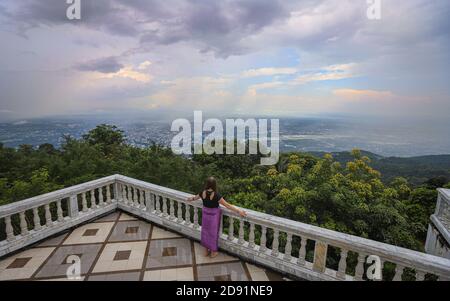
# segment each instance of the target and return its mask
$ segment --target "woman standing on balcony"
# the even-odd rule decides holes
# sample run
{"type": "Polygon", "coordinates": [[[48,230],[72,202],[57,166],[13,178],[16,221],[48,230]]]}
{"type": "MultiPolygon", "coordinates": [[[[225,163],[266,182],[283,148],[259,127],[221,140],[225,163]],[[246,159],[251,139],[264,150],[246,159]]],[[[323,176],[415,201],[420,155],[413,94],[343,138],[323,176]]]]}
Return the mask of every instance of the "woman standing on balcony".
{"type": "Polygon", "coordinates": [[[218,244],[219,232],[221,217],[221,212],[220,205],[221,205],[233,211],[243,217],[246,217],[246,212],[235,207],[228,203],[217,191],[217,180],[213,177],[209,177],[206,181],[204,190],[195,196],[188,199],[188,201],[194,201],[200,199],[203,201],[202,218],[202,222],[201,243],[206,249],[205,256],[211,256],[212,259],[218,255],[218,244]]]}

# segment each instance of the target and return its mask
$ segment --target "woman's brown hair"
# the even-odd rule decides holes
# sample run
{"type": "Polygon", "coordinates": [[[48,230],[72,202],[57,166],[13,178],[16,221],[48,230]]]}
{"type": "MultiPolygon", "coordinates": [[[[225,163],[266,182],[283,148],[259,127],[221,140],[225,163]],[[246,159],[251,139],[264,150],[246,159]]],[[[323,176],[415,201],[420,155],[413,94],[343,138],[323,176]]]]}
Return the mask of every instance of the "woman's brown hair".
{"type": "Polygon", "coordinates": [[[205,183],[205,190],[213,190],[216,194],[217,192],[217,182],[215,178],[213,177],[208,177],[205,183]]]}

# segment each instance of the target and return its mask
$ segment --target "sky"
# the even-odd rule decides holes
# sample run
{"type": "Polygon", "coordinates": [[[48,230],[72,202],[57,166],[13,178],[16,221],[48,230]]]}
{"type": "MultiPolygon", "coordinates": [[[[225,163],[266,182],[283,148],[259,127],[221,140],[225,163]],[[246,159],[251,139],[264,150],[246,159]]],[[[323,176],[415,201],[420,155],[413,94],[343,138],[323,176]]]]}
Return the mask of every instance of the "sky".
{"type": "Polygon", "coordinates": [[[176,112],[180,117],[193,115],[194,109],[222,115],[249,114],[288,116],[312,116],[325,115],[412,119],[423,118],[433,121],[447,120],[450,113],[450,91],[449,78],[450,56],[450,0],[381,0],[380,20],[367,18],[367,0],[247,0],[198,1],[190,0],[81,0],[81,20],[70,20],[65,16],[68,5],[65,0],[1,0],[0,7],[0,120],[60,115],[144,112],[162,115],[176,112]]]}

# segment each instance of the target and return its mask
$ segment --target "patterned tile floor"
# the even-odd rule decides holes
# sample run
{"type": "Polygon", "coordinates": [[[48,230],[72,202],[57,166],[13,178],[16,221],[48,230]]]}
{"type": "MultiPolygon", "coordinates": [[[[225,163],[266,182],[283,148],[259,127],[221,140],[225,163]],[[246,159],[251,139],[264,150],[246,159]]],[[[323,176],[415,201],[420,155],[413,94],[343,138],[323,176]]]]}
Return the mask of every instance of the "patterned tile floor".
{"type": "Polygon", "coordinates": [[[60,281],[69,280],[66,275],[68,270],[73,270],[72,262],[80,261],[80,280],[87,281],[248,281],[279,281],[283,280],[282,276],[276,273],[242,261],[225,253],[220,253],[217,257],[212,259],[203,255],[204,251],[200,244],[161,228],[123,213],[117,211],[111,214],[79,227],[69,232],[46,240],[30,248],[6,258],[0,261],[0,280],[33,280],[60,281]]]}

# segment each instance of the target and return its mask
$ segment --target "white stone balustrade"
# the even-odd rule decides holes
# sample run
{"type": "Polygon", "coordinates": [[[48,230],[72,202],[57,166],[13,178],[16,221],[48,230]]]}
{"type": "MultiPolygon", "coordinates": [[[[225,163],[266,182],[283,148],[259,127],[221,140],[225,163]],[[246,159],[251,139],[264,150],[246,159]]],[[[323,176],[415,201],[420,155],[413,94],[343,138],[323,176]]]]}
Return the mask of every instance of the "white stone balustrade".
{"type": "Polygon", "coordinates": [[[438,189],[438,198],[435,213],[431,216],[429,225],[428,230],[426,243],[425,248],[426,252],[430,254],[450,259],[450,190],[446,189],[438,189]]]}
{"type": "MultiPolygon", "coordinates": [[[[395,274],[392,280],[403,280],[407,269],[419,281],[426,279],[428,274],[433,275],[441,280],[448,280],[450,276],[450,260],[443,258],[321,228],[246,209],[248,216],[243,218],[224,208],[220,231],[219,248],[247,260],[290,275],[309,280],[366,280],[364,264],[368,256],[375,255],[379,257],[383,264],[388,262],[395,265],[395,274]],[[332,247],[340,257],[335,268],[327,266],[327,259],[332,247]],[[348,259],[352,253],[357,262],[356,267],[348,267],[348,259]]],[[[189,194],[119,175],[115,175],[26,200],[0,207],[0,219],[4,219],[5,225],[4,241],[0,241],[0,256],[4,255],[48,237],[58,232],[118,209],[177,232],[192,239],[199,240],[201,233],[201,201],[187,202],[189,194]],[[18,216],[18,227],[21,233],[15,233],[12,224],[12,216],[18,216]],[[86,192],[91,195],[91,207],[87,208],[86,192]],[[34,227],[27,223],[26,215],[31,216],[28,220],[33,221],[34,227]],[[44,214],[41,221],[39,210],[44,214]]]]}

